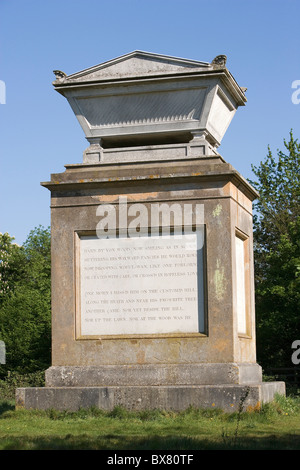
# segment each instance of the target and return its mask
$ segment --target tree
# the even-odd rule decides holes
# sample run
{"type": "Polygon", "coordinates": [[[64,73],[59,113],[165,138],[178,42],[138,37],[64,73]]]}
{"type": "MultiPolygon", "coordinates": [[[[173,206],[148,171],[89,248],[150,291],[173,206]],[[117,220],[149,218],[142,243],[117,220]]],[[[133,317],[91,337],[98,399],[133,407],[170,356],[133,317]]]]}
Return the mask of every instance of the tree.
{"type": "Polygon", "coordinates": [[[269,146],[266,158],[258,167],[251,167],[258,180],[250,183],[258,190],[260,197],[254,205],[254,246],[257,336],[257,345],[258,361],[264,367],[291,367],[292,344],[295,339],[300,339],[300,202],[300,144],[294,138],[291,130],[289,141],[284,140],[285,152],[277,150],[277,158],[274,157],[269,146]]]}
{"type": "Polygon", "coordinates": [[[50,363],[51,335],[51,269],[50,246],[50,230],[39,227],[31,231],[22,247],[13,244],[13,240],[7,233],[0,238],[1,253],[0,264],[2,297],[0,303],[0,340],[4,341],[6,348],[6,365],[1,367],[2,376],[8,371],[27,372],[34,372],[48,367],[50,363]]]}
{"type": "Polygon", "coordinates": [[[0,234],[0,306],[2,303],[13,290],[15,285],[22,277],[24,273],[24,269],[25,255],[23,248],[14,243],[13,242],[14,238],[7,233],[3,234],[0,234]]]}

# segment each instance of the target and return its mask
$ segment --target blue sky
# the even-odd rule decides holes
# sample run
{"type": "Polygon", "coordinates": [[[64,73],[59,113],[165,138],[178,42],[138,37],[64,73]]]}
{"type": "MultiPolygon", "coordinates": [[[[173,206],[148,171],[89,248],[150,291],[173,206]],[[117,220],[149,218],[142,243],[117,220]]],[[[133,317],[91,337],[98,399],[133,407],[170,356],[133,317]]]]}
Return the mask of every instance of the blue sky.
{"type": "Polygon", "coordinates": [[[50,174],[64,171],[64,164],[82,162],[82,151],[89,145],[66,99],[53,90],[54,68],[70,74],[136,50],[140,50],[190,59],[209,62],[218,54],[227,54],[227,67],[240,85],[247,87],[247,105],[238,110],[219,148],[220,154],[246,178],[253,178],[251,164],[257,165],[265,158],[268,144],[274,152],[283,148],[283,139],[288,138],[291,127],[295,137],[300,139],[300,104],[292,104],[292,83],[300,78],[300,65],[299,0],[79,0],[0,0],[0,80],[6,84],[5,104],[0,104],[0,231],[14,236],[17,243],[22,244],[35,226],[50,226],[50,193],[39,182],[50,180],[50,174]]]}

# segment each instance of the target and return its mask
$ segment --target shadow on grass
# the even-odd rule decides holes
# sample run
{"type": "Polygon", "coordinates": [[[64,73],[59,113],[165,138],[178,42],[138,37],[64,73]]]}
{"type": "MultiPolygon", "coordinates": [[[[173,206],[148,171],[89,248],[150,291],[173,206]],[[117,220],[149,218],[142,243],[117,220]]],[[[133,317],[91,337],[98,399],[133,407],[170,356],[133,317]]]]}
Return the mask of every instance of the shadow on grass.
{"type": "Polygon", "coordinates": [[[108,450],[157,451],[166,450],[170,451],[174,450],[178,451],[187,450],[191,451],[204,450],[300,450],[300,436],[294,435],[286,435],[282,437],[274,436],[270,436],[266,438],[238,438],[235,442],[228,440],[225,442],[221,440],[214,442],[205,439],[189,438],[180,438],[169,436],[166,437],[156,436],[149,438],[138,439],[120,435],[108,435],[93,439],[86,436],[76,436],[68,435],[63,439],[58,437],[40,438],[27,438],[29,437],[8,438],[4,439],[1,446],[3,450],[108,450]]]}
{"type": "Polygon", "coordinates": [[[15,410],[15,404],[13,402],[5,401],[0,401],[0,418],[1,416],[1,415],[8,411],[12,411],[15,410]]]}

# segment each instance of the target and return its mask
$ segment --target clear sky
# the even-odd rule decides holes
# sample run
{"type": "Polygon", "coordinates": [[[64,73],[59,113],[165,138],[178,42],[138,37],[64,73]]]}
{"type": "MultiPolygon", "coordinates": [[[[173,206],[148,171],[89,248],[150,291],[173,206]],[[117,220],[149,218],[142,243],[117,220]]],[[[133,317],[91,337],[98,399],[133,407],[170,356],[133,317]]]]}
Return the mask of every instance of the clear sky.
{"type": "Polygon", "coordinates": [[[268,144],[274,152],[283,148],[283,139],[288,138],[291,127],[295,137],[300,139],[300,104],[292,103],[292,83],[300,78],[300,0],[0,0],[0,123],[0,233],[8,232],[20,245],[24,242],[30,230],[39,225],[50,226],[50,192],[39,184],[50,179],[50,174],[64,171],[64,164],[82,162],[82,152],[88,145],[83,132],[67,101],[53,89],[54,69],[60,69],[68,75],[136,50],[144,51],[202,61],[211,62],[216,55],[227,54],[227,67],[240,85],[248,88],[246,95],[248,102],[245,107],[239,108],[218,150],[225,160],[230,163],[246,178],[253,178],[251,164],[257,165],[266,156],[268,144]]]}

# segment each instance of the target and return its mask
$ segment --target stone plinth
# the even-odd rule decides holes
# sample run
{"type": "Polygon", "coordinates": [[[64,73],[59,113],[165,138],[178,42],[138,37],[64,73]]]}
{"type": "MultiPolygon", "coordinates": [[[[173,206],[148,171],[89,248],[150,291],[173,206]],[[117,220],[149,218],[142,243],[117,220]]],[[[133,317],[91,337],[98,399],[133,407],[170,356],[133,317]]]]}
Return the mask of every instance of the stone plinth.
{"type": "MultiPolygon", "coordinates": [[[[53,301],[52,366],[46,373],[46,386],[44,390],[29,389],[17,391],[17,404],[31,407],[98,406],[108,409],[115,405],[180,409],[188,404],[199,406],[219,406],[227,410],[237,409],[240,398],[249,385],[250,390],[246,404],[254,407],[273,397],[276,392],[284,393],[284,383],[262,384],[261,369],[256,363],[252,244],[252,224],[251,201],[257,194],[236,171],[218,156],[190,161],[160,162],[159,169],[154,163],[111,165],[96,166],[83,164],[68,166],[64,173],[52,175],[51,181],[43,184],[51,190],[52,232],[52,287],[53,301]],[[148,282],[142,284],[120,268],[127,262],[133,263],[132,255],[119,260],[119,269],[115,271],[115,259],[108,262],[107,257],[111,250],[124,245],[105,244],[106,238],[95,238],[95,230],[101,220],[99,209],[114,207],[120,229],[119,219],[126,202],[127,225],[134,221],[143,204],[150,221],[151,209],[155,204],[166,204],[179,212],[185,207],[192,207],[193,218],[191,225],[196,224],[196,207],[201,217],[201,259],[197,263],[196,278],[201,280],[201,289],[197,288],[196,318],[202,320],[186,329],[195,304],[193,296],[177,291],[186,284],[181,278],[179,284],[167,275],[167,282],[161,281],[162,291],[175,286],[176,293],[147,293],[148,282]],[[95,276],[100,270],[103,283],[110,276],[109,286],[114,291],[114,295],[90,292],[90,285],[82,284],[81,268],[88,268],[95,276]],[[237,275],[237,237],[245,242],[244,296],[237,290],[241,274],[237,275]],[[84,263],[80,256],[81,236],[93,241],[102,251],[93,253],[94,245],[86,245],[88,252],[84,263]],[[169,321],[168,329],[161,333],[156,328],[169,321]],[[133,296],[123,292],[125,279],[127,288],[136,292],[133,296]],[[247,308],[240,307],[245,295],[247,308]],[[180,310],[169,310],[178,306],[174,299],[178,299],[180,310]],[[132,306],[125,309],[122,299],[132,306]],[[111,321],[103,323],[103,319],[111,317],[111,321]]],[[[154,265],[145,264],[144,269],[129,268],[129,273],[146,274],[157,274],[190,273],[191,266],[179,266],[194,258],[196,247],[190,246],[186,252],[175,249],[171,232],[170,237],[171,255],[179,256],[177,265],[168,262],[169,270],[162,264],[171,260],[164,244],[160,257],[153,253],[140,237],[133,237],[130,246],[138,248],[141,254],[152,253],[154,265]]],[[[160,281],[156,282],[151,284],[155,290],[159,290],[160,281]]],[[[124,258],[124,252],[120,251],[117,256],[124,258]]],[[[161,245],[156,243],[152,247],[161,249],[161,245]]],[[[123,240],[112,237],[113,242],[123,240]]],[[[195,281],[195,274],[189,277],[195,281]]]]}
{"type": "Polygon", "coordinates": [[[59,387],[37,388],[23,388],[17,390],[16,406],[37,409],[52,409],[76,411],[82,408],[95,407],[109,411],[118,405],[130,410],[160,409],[164,410],[183,411],[191,406],[199,408],[221,409],[228,413],[241,410],[246,411],[259,410],[262,404],[272,401],[276,393],[285,394],[284,382],[265,382],[251,385],[230,385],[226,384],[214,385],[190,386],[183,385],[154,387],[144,386],[121,386],[99,387],[59,387]]]}

